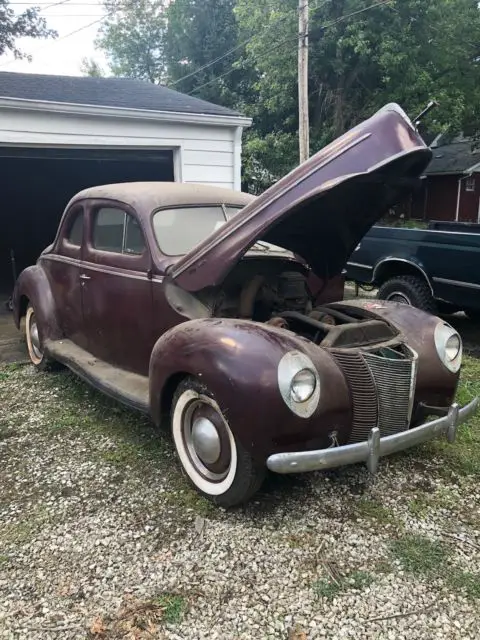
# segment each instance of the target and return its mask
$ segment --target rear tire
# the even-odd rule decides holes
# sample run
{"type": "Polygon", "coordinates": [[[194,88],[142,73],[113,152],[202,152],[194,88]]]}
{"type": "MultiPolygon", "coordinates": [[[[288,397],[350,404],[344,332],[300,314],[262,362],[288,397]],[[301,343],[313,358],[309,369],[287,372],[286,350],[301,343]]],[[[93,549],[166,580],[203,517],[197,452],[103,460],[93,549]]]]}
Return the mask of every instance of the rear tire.
{"type": "Polygon", "coordinates": [[[421,277],[406,275],[408,276],[399,276],[389,279],[381,285],[378,291],[377,298],[385,300],[395,301],[414,306],[422,310],[435,315],[437,312],[437,305],[426,282],[421,277]]]}
{"type": "Polygon", "coordinates": [[[174,396],[171,414],[171,424],[174,443],[182,466],[190,482],[198,492],[216,504],[226,508],[245,503],[260,487],[266,474],[266,468],[256,464],[249,453],[244,449],[233,433],[213,395],[199,380],[193,377],[187,377],[179,386],[174,396]]]}
{"type": "Polygon", "coordinates": [[[25,322],[25,327],[27,347],[30,360],[37,370],[42,371],[48,370],[54,368],[57,363],[46,356],[44,352],[43,341],[40,335],[34,308],[30,303],[27,308],[25,322]]]}

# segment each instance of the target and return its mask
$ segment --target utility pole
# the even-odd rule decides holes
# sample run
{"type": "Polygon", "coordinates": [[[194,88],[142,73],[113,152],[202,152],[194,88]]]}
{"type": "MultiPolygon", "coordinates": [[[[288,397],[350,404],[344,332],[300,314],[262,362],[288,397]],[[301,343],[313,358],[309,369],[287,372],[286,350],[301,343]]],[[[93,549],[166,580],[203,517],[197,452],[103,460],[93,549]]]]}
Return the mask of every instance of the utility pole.
{"type": "Polygon", "coordinates": [[[308,0],[299,0],[298,10],[299,12],[299,33],[298,56],[298,90],[299,112],[299,152],[300,164],[309,159],[309,120],[308,97],[308,13],[308,0]]]}

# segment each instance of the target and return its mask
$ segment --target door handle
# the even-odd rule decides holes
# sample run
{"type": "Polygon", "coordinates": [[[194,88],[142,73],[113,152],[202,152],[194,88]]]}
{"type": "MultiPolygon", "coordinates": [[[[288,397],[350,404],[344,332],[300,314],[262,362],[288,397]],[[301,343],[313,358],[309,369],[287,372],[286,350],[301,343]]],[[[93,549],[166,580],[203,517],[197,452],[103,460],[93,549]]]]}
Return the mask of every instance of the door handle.
{"type": "Polygon", "coordinates": [[[79,276],[81,280],[90,280],[91,278],[85,274],[82,274],[79,276]]]}

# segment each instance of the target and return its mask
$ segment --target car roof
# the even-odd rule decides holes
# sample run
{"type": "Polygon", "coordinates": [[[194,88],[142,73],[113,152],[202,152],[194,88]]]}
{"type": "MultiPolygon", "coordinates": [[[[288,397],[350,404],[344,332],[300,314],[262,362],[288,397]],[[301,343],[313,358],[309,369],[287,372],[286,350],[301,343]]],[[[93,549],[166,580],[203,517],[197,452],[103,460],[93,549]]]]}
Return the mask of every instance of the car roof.
{"type": "Polygon", "coordinates": [[[156,208],[172,206],[222,203],[227,204],[243,206],[249,203],[255,196],[230,189],[199,184],[187,184],[171,182],[132,182],[102,185],[85,189],[76,194],[69,202],[68,207],[78,201],[86,199],[107,199],[119,201],[131,206],[140,213],[149,213],[156,208]]]}

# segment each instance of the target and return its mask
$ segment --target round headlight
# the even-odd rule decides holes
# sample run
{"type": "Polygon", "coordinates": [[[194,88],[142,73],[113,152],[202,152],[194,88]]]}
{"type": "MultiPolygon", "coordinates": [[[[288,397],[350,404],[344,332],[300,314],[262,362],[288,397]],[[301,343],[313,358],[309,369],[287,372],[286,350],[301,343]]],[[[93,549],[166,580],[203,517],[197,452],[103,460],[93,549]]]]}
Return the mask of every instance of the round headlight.
{"type": "Polygon", "coordinates": [[[294,402],[301,403],[305,402],[310,399],[314,392],[316,387],[316,377],[313,371],[309,369],[302,369],[292,377],[290,390],[292,398],[294,402]]]}
{"type": "Polygon", "coordinates": [[[460,338],[458,334],[452,334],[447,340],[445,346],[445,353],[447,358],[452,361],[458,356],[461,348],[461,342],[460,338]]]}
{"type": "Polygon", "coordinates": [[[437,352],[440,359],[446,368],[455,373],[460,369],[462,357],[462,342],[459,334],[447,323],[439,322],[435,328],[434,339],[437,352]]]}
{"type": "Polygon", "coordinates": [[[308,418],[313,415],[318,406],[320,397],[320,378],[315,366],[311,359],[305,354],[297,350],[293,350],[284,354],[278,365],[278,386],[280,394],[286,404],[293,413],[302,418],[308,418]]]}

